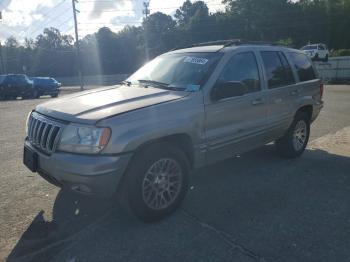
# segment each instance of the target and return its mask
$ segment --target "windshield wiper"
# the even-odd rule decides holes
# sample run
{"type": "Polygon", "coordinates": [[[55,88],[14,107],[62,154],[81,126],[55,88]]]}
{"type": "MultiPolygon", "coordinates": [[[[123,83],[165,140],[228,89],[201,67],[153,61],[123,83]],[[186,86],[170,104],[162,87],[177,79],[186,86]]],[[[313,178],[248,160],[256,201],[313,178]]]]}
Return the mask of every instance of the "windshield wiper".
{"type": "Polygon", "coordinates": [[[125,80],[119,83],[129,86],[132,84],[130,81],[125,80]]]}
{"type": "Polygon", "coordinates": [[[178,91],[183,91],[184,89],[185,88],[172,86],[169,84],[157,81],[151,80],[141,79],[136,81],[138,81],[138,82],[151,85],[155,87],[159,87],[164,89],[178,91]]]}
{"type": "Polygon", "coordinates": [[[153,85],[165,87],[169,86],[169,84],[157,81],[151,80],[141,79],[136,81],[139,81],[137,82],[153,85]]]}

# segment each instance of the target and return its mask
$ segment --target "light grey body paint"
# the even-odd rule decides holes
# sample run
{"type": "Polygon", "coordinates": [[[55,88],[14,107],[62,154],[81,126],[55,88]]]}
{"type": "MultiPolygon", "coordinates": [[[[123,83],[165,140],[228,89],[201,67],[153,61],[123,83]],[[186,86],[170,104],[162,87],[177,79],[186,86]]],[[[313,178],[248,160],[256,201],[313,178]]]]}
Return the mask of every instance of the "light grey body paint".
{"type": "MultiPolygon", "coordinates": [[[[60,152],[54,152],[50,157],[39,152],[39,162],[45,160],[52,165],[44,164],[42,172],[59,181],[68,181],[71,188],[77,183],[85,183],[92,187],[93,191],[99,192],[105,182],[108,195],[112,194],[136,151],[142,146],[152,141],[175,135],[184,135],[190,138],[194,159],[192,167],[196,168],[228,158],[236,154],[250,150],[280,138],[286,131],[290,125],[297,110],[303,106],[312,106],[312,121],[316,118],[322,107],[319,79],[300,83],[294,67],[293,73],[296,80],[296,84],[273,89],[268,89],[260,51],[283,51],[288,58],[288,51],[301,52],[297,50],[272,46],[262,46],[245,45],[224,48],[220,46],[200,47],[174,51],[172,53],[197,52],[224,52],[223,56],[205,85],[198,92],[172,91],[152,87],[130,86],[122,85],[97,89],[67,96],[40,105],[34,110],[45,116],[62,121],[108,127],[112,129],[112,135],[107,145],[100,154],[92,156],[79,155],[60,152]],[[246,94],[242,96],[213,101],[210,97],[211,91],[220,73],[230,58],[236,54],[247,51],[254,52],[257,59],[261,83],[261,91],[246,94]],[[105,181],[96,188],[92,184],[104,175],[109,178],[101,181],[105,181]],[[91,183],[86,178],[93,178],[91,183]]],[[[34,148],[26,142],[28,146],[34,148]]]]}

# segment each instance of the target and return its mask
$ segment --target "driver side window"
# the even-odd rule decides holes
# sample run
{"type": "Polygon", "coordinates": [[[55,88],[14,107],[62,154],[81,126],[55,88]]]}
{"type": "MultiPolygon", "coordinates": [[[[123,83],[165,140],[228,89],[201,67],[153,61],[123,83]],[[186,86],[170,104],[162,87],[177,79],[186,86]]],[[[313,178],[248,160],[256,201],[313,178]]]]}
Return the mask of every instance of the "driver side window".
{"type": "Polygon", "coordinates": [[[255,56],[253,52],[247,52],[243,53],[240,53],[233,56],[226,65],[221,74],[218,80],[221,83],[233,81],[234,82],[240,82],[246,86],[246,93],[256,92],[261,90],[260,83],[259,72],[255,56]]]}

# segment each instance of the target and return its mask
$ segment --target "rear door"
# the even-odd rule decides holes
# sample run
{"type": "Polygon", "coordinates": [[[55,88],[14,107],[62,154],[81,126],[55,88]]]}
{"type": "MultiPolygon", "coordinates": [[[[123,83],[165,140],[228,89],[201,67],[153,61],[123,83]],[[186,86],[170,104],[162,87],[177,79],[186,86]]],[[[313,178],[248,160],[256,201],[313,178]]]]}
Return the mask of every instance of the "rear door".
{"type": "Polygon", "coordinates": [[[316,73],[312,63],[310,59],[304,54],[299,52],[292,51],[287,53],[288,56],[291,63],[294,68],[296,73],[296,77],[298,81],[298,88],[299,92],[297,97],[295,97],[295,108],[302,106],[302,101],[303,97],[309,98],[320,97],[320,84],[321,82],[316,73]]]}
{"type": "Polygon", "coordinates": [[[247,52],[237,53],[232,56],[225,65],[220,73],[216,83],[232,81],[239,82],[246,86],[247,92],[243,96],[229,97],[214,101],[208,98],[205,107],[206,120],[205,120],[207,143],[207,162],[210,163],[231,157],[235,154],[248,150],[264,143],[264,138],[265,124],[267,109],[266,99],[261,84],[261,72],[254,52],[247,52]]]}
{"type": "Polygon", "coordinates": [[[268,99],[267,126],[269,133],[269,140],[273,140],[284,134],[284,133],[289,126],[294,113],[294,107],[293,102],[295,97],[299,95],[299,90],[295,80],[295,76],[291,67],[291,66],[284,53],[280,51],[261,51],[260,56],[263,65],[265,78],[265,84],[268,90],[268,99]]]}

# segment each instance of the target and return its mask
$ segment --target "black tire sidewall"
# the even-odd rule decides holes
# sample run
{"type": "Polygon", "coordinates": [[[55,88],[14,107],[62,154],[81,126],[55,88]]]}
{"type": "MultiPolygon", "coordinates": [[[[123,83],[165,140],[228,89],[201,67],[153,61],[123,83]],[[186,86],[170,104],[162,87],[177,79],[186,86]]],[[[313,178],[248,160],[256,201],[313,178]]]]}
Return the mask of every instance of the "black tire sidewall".
{"type": "Polygon", "coordinates": [[[32,97],[33,99],[37,99],[39,96],[39,92],[37,90],[33,90],[32,93],[32,97]]]}
{"type": "Polygon", "coordinates": [[[129,205],[132,212],[140,219],[145,222],[155,222],[170,214],[178,208],[185,196],[188,190],[189,174],[189,163],[184,153],[175,146],[167,144],[157,144],[149,147],[137,154],[135,158],[133,159],[130,167],[126,174],[127,190],[127,196],[129,205]],[[142,184],[146,172],[152,164],[162,158],[171,158],[178,162],[182,170],[182,185],[180,193],[174,202],[167,208],[159,210],[152,209],[146,205],[147,204],[143,201],[142,192],[142,184]]]}

